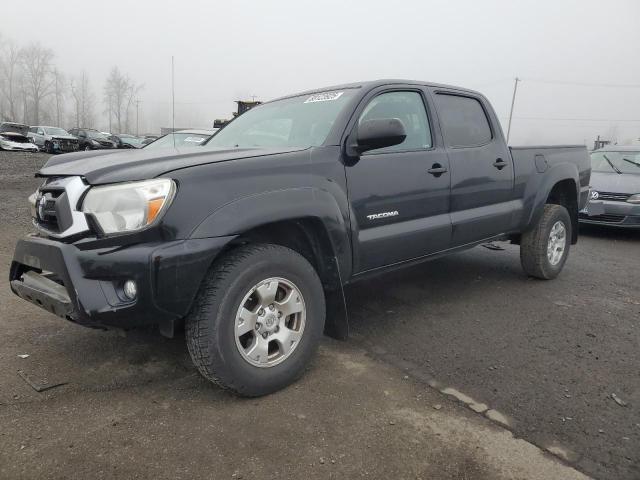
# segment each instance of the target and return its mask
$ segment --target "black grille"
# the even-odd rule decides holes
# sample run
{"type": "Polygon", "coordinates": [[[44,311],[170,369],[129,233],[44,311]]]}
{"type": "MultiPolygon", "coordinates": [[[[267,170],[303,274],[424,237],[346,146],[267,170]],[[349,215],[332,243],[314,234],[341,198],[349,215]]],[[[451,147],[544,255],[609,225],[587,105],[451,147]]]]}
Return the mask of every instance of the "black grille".
{"type": "Polygon", "coordinates": [[[591,221],[603,222],[610,223],[619,223],[623,222],[626,217],[624,215],[606,214],[591,216],[584,214],[580,214],[580,218],[591,221]]]}
{"type": "Polygon", "coordinates": [[[629,194],[620,193],[604,192],[597,192],[599,193],[598,200],[604,200],[613,201],[626,202],[627,200],[631,195],[629,194]]]}

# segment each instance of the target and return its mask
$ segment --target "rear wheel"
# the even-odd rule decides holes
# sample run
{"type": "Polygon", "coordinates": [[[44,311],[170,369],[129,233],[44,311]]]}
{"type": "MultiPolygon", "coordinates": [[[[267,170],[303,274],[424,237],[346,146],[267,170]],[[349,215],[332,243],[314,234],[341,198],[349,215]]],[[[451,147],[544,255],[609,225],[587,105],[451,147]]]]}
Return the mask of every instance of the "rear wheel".
{"type": "Polygon", "coordinates": [[[243,396],[260,396],[279,390],[296,380],[303,372],[317,347],[324,327],[325,309],[324,293],[319,277],[309,262],[295,251],[278,245],[262,244],[244,246],[232,251],[215,263],[205,280],[186,322],[186,335],[188,348],[193,361],[203,376],[221,386],[243,396]]]}
{"type": "Polygon", "coordinates": [[[521,264],[526,273],[533,277],[543,279],[553,279],[560,273],[568,257],[572,234],[572,227],[570,215],[564,206],[552,204],[547,204],[544,208],[543,215],[534,229],[522,235],[520,250],[521,264]]]}

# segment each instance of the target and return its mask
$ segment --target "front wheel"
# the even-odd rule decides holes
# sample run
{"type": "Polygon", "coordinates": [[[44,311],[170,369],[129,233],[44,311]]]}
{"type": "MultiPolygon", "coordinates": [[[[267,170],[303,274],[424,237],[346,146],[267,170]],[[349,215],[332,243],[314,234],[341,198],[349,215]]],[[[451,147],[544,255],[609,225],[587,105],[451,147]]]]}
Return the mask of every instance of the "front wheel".
{"type": "Polygon", "coordinates": [[[535,228],[522,235],[520,247],[520,254],[522,267],[527,274],[533,277],[546,280],[556,278],[561,271],[568,257],[572,235],[572,227],[570,215],[564,206],[552,204],[546,204],[543,214],[535,228]]]}
{"type": "Polygon", "coordinates": [[[191,358],[202,375],[209,380],[239,395],[253,397],[272,393],[292,383],[302,374],[317,347],[324,328],[325,310],[324,293],[321,282],[315,270],[307,260],[295,251],[278,245],[261,244],[238,247],[215,262],[203,283],[186,322],[186,339],[191,358]]]}

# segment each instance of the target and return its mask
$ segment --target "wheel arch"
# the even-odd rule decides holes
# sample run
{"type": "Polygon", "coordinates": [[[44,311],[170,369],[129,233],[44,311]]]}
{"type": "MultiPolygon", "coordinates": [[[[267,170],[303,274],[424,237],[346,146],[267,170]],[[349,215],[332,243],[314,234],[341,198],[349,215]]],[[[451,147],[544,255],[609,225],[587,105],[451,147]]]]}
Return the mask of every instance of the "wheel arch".
{"type": "Polygon", "coordinates": [[[530,215],[525,231],[532,229],[539,221],[542,216],[545,204],[558,204],[564,206],[568,211],[572,221],[572,244],[577,243],[578,235],[578,211],[579,199],[581,194],[578,171],[575,165],[568,163],[563,163],[553,167],[542,175],[537,184],[532,184],[531,188],[535,193],[530,215]]]}
{"type": "Polygon", "coordinates": [[[571,243],[576,245],[578,237],[578,195],[577,197],[578,188],[576,182],[572,179],[564,179],[555,183],[548,195],[547,198],[546,204],[557,204],[565,207],[569,213],[571,220],[572,234],[571,243]]]}
{"type": "Polygon", "coordinates": [[[225,248],[221,255],[240,245],[251,243],[272,243],[290,248],[303,256],[314,266],[323,284],[327,308],[325,334],[342,340],[348,336],[348,318],[342,282],[351,274],[351,252],[347,224],[337,202],[328,192],[310,188],[300,188],[265,193],[240,199],[226,205],[215,211],[193,230],[190,238],[202,238],[232,235],[236,236],[225,248]]]}

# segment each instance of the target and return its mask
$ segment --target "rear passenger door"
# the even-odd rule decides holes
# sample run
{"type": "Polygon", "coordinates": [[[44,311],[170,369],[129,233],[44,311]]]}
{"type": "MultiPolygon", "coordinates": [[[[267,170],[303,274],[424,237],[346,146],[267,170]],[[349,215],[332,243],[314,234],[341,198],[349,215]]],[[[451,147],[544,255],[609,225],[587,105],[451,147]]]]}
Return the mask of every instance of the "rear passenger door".
{"type": "Polygon", "coordinates": [[[354,270],[357,273],[419,257],[449,248],[451,229],[449,214],[449,195],[450,181],[448,160],[440,139],[439,130],[432,120],[428,92],[415,86],[405,88],[393,86],[375,89],[367,95],[356,111],[351,129],[353,136],[358,124],[363,121],[381,118],[397,118],[404,124],[407,135],[405,141],[398,145],[369,151],[361,155],[355,164],[346,167],[348,191],[352,214],[351,219],[353,232],[354,270]]]}
{"type": "Polygon", "coordinates": [[[520,207],[514,199],[514,173],[511,157],[494,114],[487,102],[482,97],[456,91],[437,89],[433,91],[440,123],[449,158],[451,173],[451,200],[452,246],[460,246],[488,238],[509,231],[511,227],[513,215],[520,207]]]}

